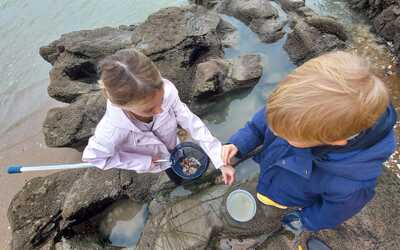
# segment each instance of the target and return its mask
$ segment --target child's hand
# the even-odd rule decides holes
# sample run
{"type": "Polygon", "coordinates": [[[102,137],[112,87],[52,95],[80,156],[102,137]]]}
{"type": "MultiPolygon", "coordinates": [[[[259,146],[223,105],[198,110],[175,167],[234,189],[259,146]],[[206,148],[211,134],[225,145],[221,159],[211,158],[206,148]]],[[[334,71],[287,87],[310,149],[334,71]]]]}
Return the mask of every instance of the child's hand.
{"type": "Polygon", "coordinates": [[[160,165],[160,163],[156,162],[162,158],[159,156],[152,156],[152,159],[150,168],[152,169],[156,167],[159,167],[160,165]]]}
{"type": "Polygon", "coordinates": [[[220,167],[224,181],[224,183],[228,185],[232,185],[235,180],[235,169],[231,166],[228,165],[220,167]]]}
{"type": "Polygon", "coordinates": [[[238,152],[238,151],[237,147],[233,144],[226,144],[228,145],[223,145],[222,150],[222,158],[225,166],[231,165],[232,164],[231,160],[238,152]]]}

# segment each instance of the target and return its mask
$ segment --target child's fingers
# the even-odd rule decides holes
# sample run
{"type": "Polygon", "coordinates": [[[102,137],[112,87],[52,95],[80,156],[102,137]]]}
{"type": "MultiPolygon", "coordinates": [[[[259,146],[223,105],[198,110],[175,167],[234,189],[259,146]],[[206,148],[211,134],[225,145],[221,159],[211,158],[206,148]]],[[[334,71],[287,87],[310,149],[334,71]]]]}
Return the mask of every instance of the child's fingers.
{"type": "Polygon", "coordinates": [[[229,148],[225,147],[224,146],[223,153],[223,159],[224,165],[228,165],[229,157],[229,152],[230,152],[229,148]]]}
{"type": "Polygon", "coordinates": [[[224,173],[223,172],[224,184],[227,185],[232,185],[234,181],[234,176],[232,174],[224,173]]]}
{"type": "Polygon", "coordinates": [[[227,176],[224,172],[223,174],[224,184],[226,185],[228,183],[227,176]]]}
{"type": "Polygon", "coordinates": [[[228,154],[227,162],[225,163],[226,165],[230,164],[229,165],[233,163],[231,162],[233,157],[235,156],[237,152],[233,149],[231,149],[228,154]]]}
{"type": "Polygon", "coordinates": [[[229,185],[232,185],[233,184],[235,180],[235,176],[233,174],[230,179],[229,185]]]}
{"type": "Polygon", "coordinates": [[[234,183],[235,179],[235,177],[233,173],[230,177],[230,180],[229,185],[232,185],[234,183]]]}

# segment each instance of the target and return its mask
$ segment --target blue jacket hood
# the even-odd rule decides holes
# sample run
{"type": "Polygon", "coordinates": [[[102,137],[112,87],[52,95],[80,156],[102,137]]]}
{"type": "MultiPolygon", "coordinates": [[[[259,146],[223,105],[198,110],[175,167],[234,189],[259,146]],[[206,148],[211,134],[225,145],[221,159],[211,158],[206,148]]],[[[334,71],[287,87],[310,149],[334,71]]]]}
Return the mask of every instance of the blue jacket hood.
{"type": "Polygon", "coordinates": [[[397,117],[394,107],[390,105],[385,112],[372,127],[362,132],[354,138],[348,141],[348,144],[344,146],[324,146],[311,148],[311,151],[314,157],[314,161],[318,166],[323,168],[333,174],[344,177],[357,180],[367,180],[375,178],[381,174],[381,163],[388,157],[389,157],[395,147],[395,135],[393,131],[393,127],[396,123],[397,117]]]}

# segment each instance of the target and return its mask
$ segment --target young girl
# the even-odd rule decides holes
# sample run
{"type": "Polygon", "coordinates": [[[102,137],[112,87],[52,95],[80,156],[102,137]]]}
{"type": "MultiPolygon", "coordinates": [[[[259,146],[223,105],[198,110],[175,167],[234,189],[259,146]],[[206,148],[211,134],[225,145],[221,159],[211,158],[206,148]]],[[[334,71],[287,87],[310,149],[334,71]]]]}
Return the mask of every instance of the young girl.
{"type": "Polygon", "coordinates": [[[131,49],[125,49],[117,52],[113,55],[106,57],[100,64],[101,76],[99,82],[107,99],[107,111],[97,126],[95,133],[89,140],[88,144],[83,153],[83,161],[91,163],[104,170],[114,168],[133,170],[139,173],[150,172],[159,172],[165,170],[170,179],[179,185],[182,180],[165,164],[158,164],[154,161],[161,159],[169,159],[169,153],[177,145],[177,128],[178,124],[190,133],[193,139],[197,141],[210,158],[215,167],[222,171],[225,184],[232,184],[234,180],[234,169],[229,166],[224,166],[221,157],[222,145],[209,131],[201,120],[189,110],[187,106],[181,102],[176,87],[169,81],[162,78],[159,71],[150,59],[138,51],[131,49]]]}

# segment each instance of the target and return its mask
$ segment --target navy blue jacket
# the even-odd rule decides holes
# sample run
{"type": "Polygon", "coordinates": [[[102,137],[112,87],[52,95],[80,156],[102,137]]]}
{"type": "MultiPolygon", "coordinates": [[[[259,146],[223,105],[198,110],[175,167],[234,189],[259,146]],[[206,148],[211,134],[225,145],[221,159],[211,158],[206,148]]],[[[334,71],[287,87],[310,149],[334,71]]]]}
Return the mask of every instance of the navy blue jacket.
{"type": "Polygon", "coordinates": [[[256,113],[246,126],[235,133],[229,141],[239,149],[239,157],[247,154],[260,145],[264,146],[264,150],[253,158],[260,166],[260,173],[257,191],[276,202],[289,207],[301,207],[301,220],[306,229],[312,231],[335,227],[359,212],[373,197],[377,179],[382,170],[382,163],[394,152],[396,145],[395,135],[393,128],[396,121],[396,112],[391,105],[372,128],[367,129],[351,140],[344,146],[324,146],[309,148],[297,148],[292,146],[285,140],[276,136],[270,131],[266,122],[266,112],[265,107],[256,113]]]}

